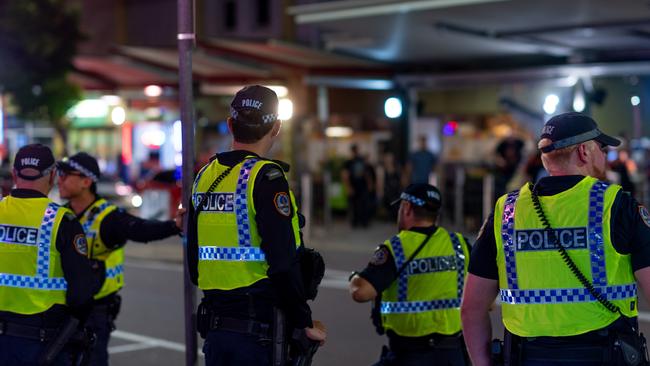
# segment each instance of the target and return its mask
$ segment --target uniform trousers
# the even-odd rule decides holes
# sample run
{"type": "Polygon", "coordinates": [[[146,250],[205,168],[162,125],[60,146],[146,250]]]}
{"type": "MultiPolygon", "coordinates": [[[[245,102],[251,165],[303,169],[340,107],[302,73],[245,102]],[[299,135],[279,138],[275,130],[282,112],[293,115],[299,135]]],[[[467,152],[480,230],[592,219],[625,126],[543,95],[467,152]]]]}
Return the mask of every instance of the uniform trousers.
{"type": "Polygon", "coordinates": [[[380,361],[373,366],[438,366],[464,366],[468,365],[465,359],[465,355],[463,350],[459,348],[455,349],[448,348],[442,349],[433,348],[424,350],[418,350],[394,352],[388,349],[388,347],[384,347],[380,361]]]}
{"type": "MultiPolygon", "coordinates": [[[[36,340],[4,335],[0,335],[0,365],[23,366],[37,366],[39,358],[46,348],[49,343],[36,340]]],[[[62,350],[55,360],[52,366],[71,366],[72,362],[69,357],[69,353],[64,350],[62,350]]]]}
{"type": "Polygon", "coordinates": [[[95,366],[109,366],[108,344],[110,339],[110,335],[113,329],[113,319],[104,306],[94,306],[92,311],[86,322],[86,326],[90,328],[95,334],[95,341],[90,358],[90,365],[95,366]]]}
{"type": "Polygon", "coordinates": [[[203,351],[205,355],[205,366],[270,366],[272,363],[272,347],[271,340],[254,335],[245,334],[216,329],[209,331],[203,347],[203,351]]]}

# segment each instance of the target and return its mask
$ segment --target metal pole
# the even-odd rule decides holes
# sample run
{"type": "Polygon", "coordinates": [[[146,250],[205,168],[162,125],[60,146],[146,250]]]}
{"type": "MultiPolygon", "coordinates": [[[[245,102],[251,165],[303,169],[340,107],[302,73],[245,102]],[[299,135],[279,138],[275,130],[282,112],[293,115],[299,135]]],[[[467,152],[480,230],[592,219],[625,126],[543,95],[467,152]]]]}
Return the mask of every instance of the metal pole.
{"type": "Polygon", "coordinates": [[[311,238],[312,212],[312,194],[313,188],[312,183],[311,174],[307,173],[303,173],[301,179],[301,185],[302,189],[301,194],[301,209],[302,213],[305,217],[305,225],[303,229],[302,228],[303,235],[306,241],[311,238]]]}
{"type": "Polygon", "coordinates": [[[454,203],[455,207],[454,212],[454,223],[457,230],[462,230],[464,227],[464,198],[463,196],[465,180],[465,170],[463,166],[459,165],[456,167],[455,174],[454,197],[454,203]]]}
{"type": "MultiPolygon", "coordinates": [[[[178,0],[178,25],[179,81],[179,97],[182,127],[182,202],[184,207],[189,207],[191,190],[194,176],[193,168],[194,164],[194,126],[192,64],[192,52],[195,40],[193,17],[194,0],[178,0]]],[[[184,306],[185,324],[186,366],[195,366],[197,362],[197,341],[195,305],[195,288],[190,280],[187,256],[187,232],[188,218],[186,213],[184,221],[184,269],[184,306]]]]}
{"type": "Polygon", "coordinates": [[[493,198],[494,192],[494,176],[492,173],[488,173],[484,176],[483,183],[483,205],[482,220],[485,221],[494,208],[493,198]]]}

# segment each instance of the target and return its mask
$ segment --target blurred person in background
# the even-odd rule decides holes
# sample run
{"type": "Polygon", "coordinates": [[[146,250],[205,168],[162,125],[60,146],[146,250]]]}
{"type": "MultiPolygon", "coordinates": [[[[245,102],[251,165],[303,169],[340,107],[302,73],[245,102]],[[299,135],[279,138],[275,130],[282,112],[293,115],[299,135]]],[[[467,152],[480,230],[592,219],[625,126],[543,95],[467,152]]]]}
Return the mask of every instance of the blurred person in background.
{"type": "Polygon", "coordinates": [[[62,199],[68,200],[66,207],[72,210],[81,224],[88,240],[90,258],[104,262],[106,269],[105,281],[99,292],[95,295],[91,314],[87,324],[96,334],[96,341],[91,358],[90,364],[96,366],[107,366],[109,356],[107,350],[111,332],[115,329],[115,320],[120,312],[121,297],[118,293],[124,284],[123,264],[124,260],[124,247],[128,240],[144,243],[155,240],[159,240],[180,234],[183,209],[179,209],[174,220],[165,221],[145,220],[134,216],[97,195],[97,184],[101,173],[96,159],[85,152],[81,152],[57,162],[59,192],[62,199]]]}
{"type": "Polygon", "coordinates": [[[391,219],[396,221],[399,206],[391,204],[399,197],[400,191],[401,176],[400,174],[401,170],[399,165],[395,158],[394,154],[390,151],[386,151],[382,157],[383,173],[382,201],[385,209],[391,219]]]}
{"type": "Polygon", "coordinates": [[[630,157],[628,151],[624,149],[621,149],[616,152],[617,159],[611,162],[609,168],[618,175],[618,182],[622,187],[623,190],[627,192],[634,198],[636,191],[635,185],[632,178],[637,171],[636,164],[630,157]]]}
{"type": "Polygon", "coordinates": [[[522,155],[524,146],[524,142],[520,139],[513,136],[510,136],[499,142],[495,150],[495,200],[506,192],[508,184],[515,174],[522,159],[522,155]]]}
{"type": "Polygon", "coordinates": [[[432,172],[434,172],[438,159],[436,155],[429,150],[427,143],[427,137],[423,135],[418,138],[418,146],[417,150],[411,153],[406,164],[403,178],[404,180],[402,185],[405,186],[409,184],[428,184],[432,172]]]}
{"type": "Polygon", "coordinates": [[[373,181],[370,173],[368,169],[368,164],[365,158],[360,153],[357,144],[351,146],[352,157],[345,162],[341,173],[343,182],[348,196],[349,208],[351,208],[351,227],[368,227],[370,218],[371,193],[373,181]]]}

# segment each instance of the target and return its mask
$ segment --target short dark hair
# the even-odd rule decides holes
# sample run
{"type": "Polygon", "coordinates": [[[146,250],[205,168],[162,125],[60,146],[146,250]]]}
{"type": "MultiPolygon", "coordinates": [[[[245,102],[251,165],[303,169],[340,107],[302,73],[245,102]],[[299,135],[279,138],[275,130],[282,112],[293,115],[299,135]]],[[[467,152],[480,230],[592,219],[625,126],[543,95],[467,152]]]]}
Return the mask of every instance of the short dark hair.
{"type": "Polygon", "coordinates": [[[436,210],[426,207],[417,206],[412,204],[413,211],[414,215],[417,219],[430,220],[436,221],[438,217],[439,212],[440,211],[436,209],[436,210]]]}
{"type": "MultiPolygon", "coordinates": [[[[230,119],[231,121],[232,131],[235,141],[242,143],[255,143],[262,139],[265,135],[269,133],[273,127],[275,123],[253,124],[242,123],[231,117],[230,119]]],[[[246,110],[239,113],[244,115],[255,111],[246,110]]]]}

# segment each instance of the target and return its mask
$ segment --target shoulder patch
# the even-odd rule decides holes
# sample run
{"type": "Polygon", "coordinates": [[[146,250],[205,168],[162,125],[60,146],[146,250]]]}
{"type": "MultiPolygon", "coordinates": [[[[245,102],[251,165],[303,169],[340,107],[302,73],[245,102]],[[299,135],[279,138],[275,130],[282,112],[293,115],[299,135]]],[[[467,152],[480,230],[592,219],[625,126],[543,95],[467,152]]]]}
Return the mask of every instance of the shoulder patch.
{"type": "Polygon", "coordinates": [[[289,195],[285,192],[280,192],[275,195],[274,200],[274,204],[276,209],[281,215],[289,217],[291,213],[291,202],[289,198],[289,195]]]}
{"type": "Polygon", "coordinates": [[[382,265],[386,263],[390,254],[388,249],[384,246],[380,246],[374,253],[369,262],[371,265],[378,266],[382,265]]]}
{"type": "Polygon", "coordinates": [[[75,250],[78,253],[86,257],[88,256],[88,246],[87,241],[85,235],[81,234],[77,234],[79,235],[76,235],[73,241],[73,246],[75,250]]]}
{"type": "Polygon", "coordinates": [[[646,208],[642,205],[639,205],[638,207],[638,211],[644,223],[649,227],[650,227],[650,214],[646,208]]]}
{"type": "Polygon", "coordinates": [[[265,174],[265,175],[267,179],[271,181],[284,176],[283,172],[279,169],[275,168],[271,169],[265,174]]]}

